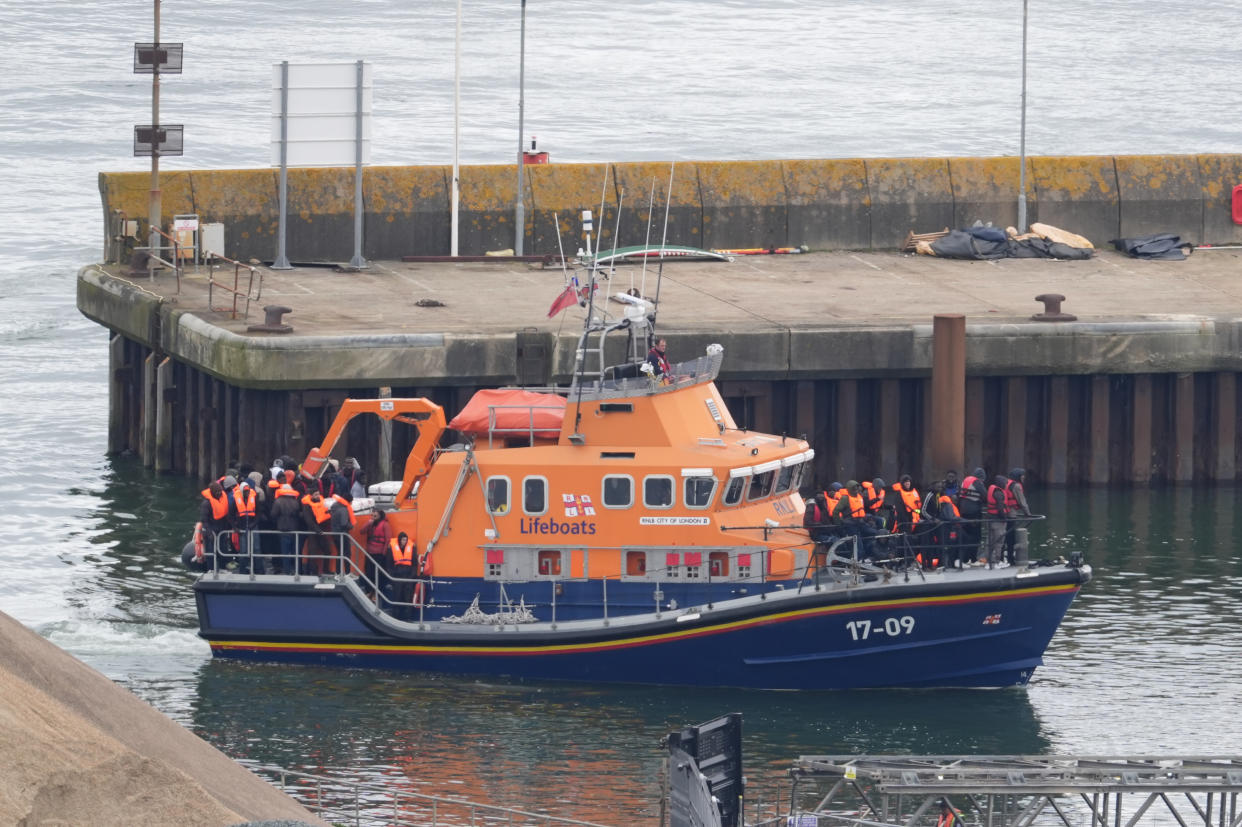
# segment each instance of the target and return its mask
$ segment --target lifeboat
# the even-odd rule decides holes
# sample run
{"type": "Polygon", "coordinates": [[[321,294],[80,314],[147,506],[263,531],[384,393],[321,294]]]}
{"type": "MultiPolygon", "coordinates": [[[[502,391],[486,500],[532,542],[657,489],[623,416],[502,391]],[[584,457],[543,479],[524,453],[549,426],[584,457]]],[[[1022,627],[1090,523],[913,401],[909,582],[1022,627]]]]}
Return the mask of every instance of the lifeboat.
{"type": "Polygon", "coordinates": [[[909,553],[864,561],[850,537],[817,546],[802,526],[814,450],[803,440],[739,428],[715,384],[725,355],[718,344],[659,375],[643,361],[652,316],[639,298],[634,311],[611,323],[588,321],[578,344],[576,377],[566,388],[482,391],[450,423],[441,407],[426,399],[352,399],[345,402],[314,457],[328,457],[356,417],[377,417],[416,431],[401,480],[371,486],[371,500],[384,503],[393,538],[402,532],[415,543],[417,563],[401,572],[365,551],[366,503],[356,504],[358,526],[333,540],[334,559],[315,564],[302,552],[282,574],[264,574],[261,565],[231,569],[220,552],[194,584],[201,633],[217,657],[422,671],[521,679],[809,690],[909,686],[998,687],[1028,682],[1070,604],[1092,571],[1083,563],[928,571],[909,553]],[[623,354],[606,367],[607,353],[623,354]]]}

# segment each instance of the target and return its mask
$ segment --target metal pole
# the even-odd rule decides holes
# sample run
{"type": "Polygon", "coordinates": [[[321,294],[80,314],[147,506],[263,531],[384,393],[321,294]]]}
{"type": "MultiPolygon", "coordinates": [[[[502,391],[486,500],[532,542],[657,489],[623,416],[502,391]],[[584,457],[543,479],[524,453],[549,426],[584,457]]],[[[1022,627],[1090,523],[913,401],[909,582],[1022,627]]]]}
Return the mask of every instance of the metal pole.
{"type": "Polygon", "coordinates": [[[451,199],[451,240],[450,255],[455,257],[459,255],[459,205],[460,193],[459,158],[460,106],[461,44],[462,0],[457,0],[456,9],[455,69],[454,90],[454,114],[453,159],[451,199]]]}
{"type": "Polygon", "coordinates": [[[524,49],[526,0],[521,0],[520,60],[519,65],[519,116],[517,154],[517,192],[515,198],[515,253],[519,256],[524,255],[524,214],[523,191],[524,166],[523,149],[524,114],[524,49]]]}
{"type": "Polygon", "coordinates": [[[362,190],[364,97],[364,61],[358,60],[356,64],[356,113],[355,180],[354,228],[355,236],[354,253],[349,264],[351,268],[364,268],[368,266],[362,254],[363,218],[362,190]]]}
{"type": "Polygon", "coordinates": [[[281,61],[281,103],[280,126],[280,164],[279,187],[278,246],[277,255],[271,269],[285,270],[292,269],[286,254],[287,177],[288,145],[288,113],[289,67],[288,61],[281,61]]]}
{"type": "Polygon", "coordinates": [[[159,181],[159,157],[160,137],[159,122],[160,34],[160,22],[161,0],[154,0],[154,40],[152,52],[152,129],[151,176],[149,192],[149,244],[151,248],[148,260],[148,276],[153,280],[156,267],[156,250],[160,243],[156,230],[161,226],[161,191],[159,181]]]}
{"type": "Polygon", "coordinates": [[[1026,154],[1025,147],[1026,113],[1027,91],[1026,93],[1027,63],[1028,6],[1029,0],[1023,0],[1022,39],[1021,94],[1020,155],[1020,197],[1018,205],[1018,232],[1024,234],[1027,230],[1026,154]]]}

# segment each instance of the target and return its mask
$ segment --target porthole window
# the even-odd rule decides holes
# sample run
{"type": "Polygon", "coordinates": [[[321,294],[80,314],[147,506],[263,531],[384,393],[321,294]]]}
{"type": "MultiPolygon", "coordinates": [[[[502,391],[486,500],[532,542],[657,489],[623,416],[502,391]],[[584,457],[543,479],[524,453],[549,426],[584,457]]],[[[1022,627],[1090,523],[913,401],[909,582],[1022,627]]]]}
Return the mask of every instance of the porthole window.
{"type": "Polygon", "coordinates": [[[490,513],[500,515],[508,513],[510,506],[510,480],[506,477],[499,476],[488,478],[486,485],[487,497],[487,507],[490,513]]]}
{"type": "Polygon", "coordinates": [[[644,478],[643,485],[644,506],[649,509],[664,509],[671,508],[674,503],[674,481],[671,476],[663,475],[652,475],[644,478]]]}
{"type": "Polygon", "coordinates": [[[547,490],[548,484],[546,478],[539,476],[530,476],[523,479],[523,510],[525,514],[534,516],[541,515],[547,512],[547,490]]]}
{"type": "Polygon", "coordinates": [[[702,509],[710,506],[716,485],[715,477],[705,476],[685,477],[684,484],[684,502],[687,508],[702,509]]]}
{"type": "Polygon", "coordinates": [[[602,495],[602,503],[605,508],[621,509],[631,507],[634,503],[634,485],[632,477],[628,475],[607,475],[603,478],[602,495]]]}
{"type": "Polygon", "coordinates": [[[749,476],[745,475],[731,478],[724,494],[723,499],[723,504],[727,506],[733,506],[738,504],[741,500],[746,487],[749,476]]]}

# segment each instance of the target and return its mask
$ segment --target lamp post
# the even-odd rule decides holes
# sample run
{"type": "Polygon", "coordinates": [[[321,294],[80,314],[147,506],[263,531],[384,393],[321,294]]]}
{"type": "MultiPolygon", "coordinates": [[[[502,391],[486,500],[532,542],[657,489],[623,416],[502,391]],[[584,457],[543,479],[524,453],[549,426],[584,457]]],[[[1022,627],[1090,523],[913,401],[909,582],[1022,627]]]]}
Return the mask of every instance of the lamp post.
{"type": "Polygon", "coordinates": [[[456,9],[454,103],[453,161],[451,197],[451,254],[454,258],[459,255],[459,203],[460,199],[459,156],[461,48],[462,0],[457,0],[456,9]]]}
{"type": "Polygon", "coordinates": [[[517,154],[517,191],[515,199],[515,253],[519,256],[524,255],[524,215],[523,192],[524,165],[523,148],[524,114],[524,52],[526,0],[521,0],[520,58],[519,65],[519,112],[517,154]]]}
{"type": "Polygon", "coordinates": [[[1020,128],[1020,194],[1018,206],[1018,233],[1025,233],[1027,228],[1026,158],[1025,145],[1026,117],[1026,78],[1028,18],[1028,0],[1023,0],[1022,31],[1021,103],[1020,128]]]}

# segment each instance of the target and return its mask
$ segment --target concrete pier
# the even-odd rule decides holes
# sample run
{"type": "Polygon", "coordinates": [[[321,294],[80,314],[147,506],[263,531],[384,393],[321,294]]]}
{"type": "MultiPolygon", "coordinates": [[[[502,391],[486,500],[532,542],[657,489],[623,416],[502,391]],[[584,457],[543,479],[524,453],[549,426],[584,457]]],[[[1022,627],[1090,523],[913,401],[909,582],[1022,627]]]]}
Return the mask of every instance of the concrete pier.
{"type": "MultiPolygon", "coordinates": [[[[740,257],[731,263],[675,262],[664,265],[658,331],[669,340],[673,360],[695,357],[711,342],[726,346],[720,387],[740,423],[752,428],[808,436],[817,451],[816,484],[852,477],[932,479],[944,471],[931,461],[932,318],[939,313],[965,315],[964,471],[980,463],[991,473],[1022,465],[1036,484],[1236,481],[1239,462],[1238,371],[1242,369],[1242,264],[1238,250],[1199,250],[1187,261],[1139,262],[1105,250],[1083,263],[1038,260],[952,261],[887,252],[831,252],[802,255],[740,257]],[[1043,309],[1034,296],[1060,292],[1077,322],[1031,321],[1043,309]]],[[[561,269],[520,262],[422,263],[376,261],[360,274],[315,267],[264,272],[263,293],[248,319],[208,310],[205,271],[185,273],[178,294],[172,275],[128,276],[123,267],[90,265],[78,275],[78,307],[110,332],[111,393],[110,448],[143,454],[168,444],[168,470],[204,478],[220,474],[231,459],[259,465],[286,451],[297,457],[319,441],[346,396],[429,396],[454,414],[477,388],[527,381],[568,381],[583,311],[576,306],[549,320],[546,311],[565,283],[561,269]],[[290,334],[248,333],[263,303],[289,306],[290,334]]],[[[382,467],[379,424],[340,449],[358,458],[376,480],[400,472],[382,467]]],[[[641,267],[624,266],[600,290],[614,293],[642,285],[641,267]]],[[[655,270],[648,267],[644,294],[655,296],[655,270]]],[[[393,443],[390,456],[398,463],[411,446],[393,443]]]]}

